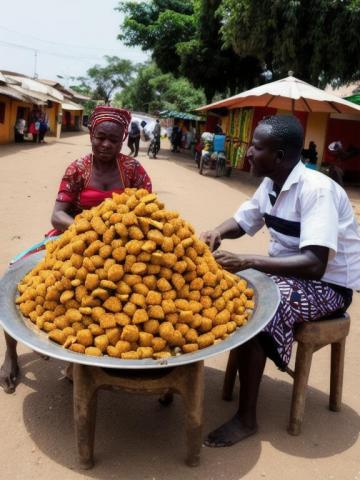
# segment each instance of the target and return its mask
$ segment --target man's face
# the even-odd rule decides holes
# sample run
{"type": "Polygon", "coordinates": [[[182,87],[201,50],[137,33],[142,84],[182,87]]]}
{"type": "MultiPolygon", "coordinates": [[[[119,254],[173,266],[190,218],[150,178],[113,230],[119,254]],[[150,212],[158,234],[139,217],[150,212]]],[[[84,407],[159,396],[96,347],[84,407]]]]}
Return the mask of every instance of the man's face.
{"type": "Polygon", "coordinates": [[[254,132],[252,142],[247,152],[247,157],[251,166],[251,174],[257,177],[262,177],[266,176],[271,178],[278,166],[279,162],[279,150],[277,149],[271,136],[271,127],[267,125],[259,125],[254,132]]]}
{"type": "Polygon", "coordinates": [[[114,160],[120,151],[122,146],[123,130],[120,126],[112,122],[103,122],[95,128],[94,134],[91,140],[93,153],[96,159],[104,162],[108,162],[114,160]]]}

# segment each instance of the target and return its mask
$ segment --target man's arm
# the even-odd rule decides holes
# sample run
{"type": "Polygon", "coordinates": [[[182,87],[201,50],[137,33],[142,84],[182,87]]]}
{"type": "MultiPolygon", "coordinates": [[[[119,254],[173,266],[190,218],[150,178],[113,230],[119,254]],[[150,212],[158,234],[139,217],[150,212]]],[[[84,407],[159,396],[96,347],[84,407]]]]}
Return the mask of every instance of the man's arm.
{"type": "Polygon", "coordinates": [[[201,233],[200,238],[202,240],[208,245],[211,251],[216,250],[220,246],[222,239],[234,239],[239,238],[246,233],[235,220],[235,219],[231,217],[224,222],[218,226],[213,230],[208,231],[201,233]]]}
{"type": "Polygon", "coordinates": [[[234,273],[248,268],[253,268],[263,272],[277,275],[292,276],[305,279],[317,280],[321,279],[325,272],[327,265],[329,253],[329,248],[320,246],[309,246],[302,248],[300,254],[296,255],[280,257],[272,257],[252,255],[239,255],[225,251],[217,251],[214,255],[218,263],[227,270],[234,273]]]}

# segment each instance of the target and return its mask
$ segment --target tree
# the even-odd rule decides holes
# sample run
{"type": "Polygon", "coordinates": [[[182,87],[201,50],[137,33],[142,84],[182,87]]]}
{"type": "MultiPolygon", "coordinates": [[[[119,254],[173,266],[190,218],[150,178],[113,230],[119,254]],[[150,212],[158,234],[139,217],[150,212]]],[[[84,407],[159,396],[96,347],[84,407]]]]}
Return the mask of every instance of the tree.
{"type": "Polygon", "coordinates": [[[260,63],[256,58],[245,55],[241,57],[235,54],[232,48],[223,48],[220,32],[221,21],[216,12],[222,0],[151,0],[141,2],[127,1],[117,8],[126,14],[119,37],[126,45],[139,45],[144,50],[152,52],[153,59],[164,73],[171,73],[176,76],[185,76],[196,88],[203,87],[208,103],[216,92],[227,93],[233,93],[242,88],[252,86],[260,71],[260,63]]]}
{"type": "Polygon", "coordinates": [[[145,64],[139,68],[137,77],[124,89],[114,96],[114,104],[128,108],[132,110],[153,113],[160,110],[175,110],[188,112],[205,103],[205,97],[202,89],[195,89],[186,78],[176,78],[171,74],[163,74],[159,68],[154,64],[145,64]]]}
{"type": "Polygon", "coordinates": [[[71,89],[83,95],[90,97],[90,100],[78,100],[78,102],[84,106],[84,115],[90,115],[94,109],[97,103],[93,96],[93,92],[88,78],[84,77],[72,77],[72,81],[76,81],[79,83],[70,86],[71,89]]]}
{"type": "Polygon", "coordinates": [[[103,100],[105,104],[109,103],[112,95],[116,89],[126,87],[132,78],[135,68],[131,61],[118,58],[117,56],[105,56],[108,64],[104,67],[97,65],[90,68],[87,72],[88,75],[95,87],[93,90],[93,98],[103,100]]]}
{"type": "Polygon", "coordinates": [[[221,18],[222,25],[221,29],[225,45],[232,48],[240,55],[249,54],[260,58],[279,77],[286,76],[291,69],[298,77],[313,84],[320,86],[330,82],[345,83],[360,78],[360,0],[276,0],[222,0],[218,13],[221,18]]]}

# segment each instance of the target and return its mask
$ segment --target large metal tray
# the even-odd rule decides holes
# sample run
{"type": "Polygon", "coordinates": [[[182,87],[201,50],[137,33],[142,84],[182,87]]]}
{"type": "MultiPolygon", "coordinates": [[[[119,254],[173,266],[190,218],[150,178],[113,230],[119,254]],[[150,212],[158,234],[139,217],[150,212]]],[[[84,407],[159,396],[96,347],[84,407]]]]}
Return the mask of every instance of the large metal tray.
{"type": "Polygon", "coordinates": [[[107,356],[97,357],[76,353],[66,349],[48,339],[47,334],[35,327],[31,321],[23,317],[15,304],[15,300],[17,293],[17,284],[40,260],[45,252],[39,252],[21,260],[9,268],[0,282],[0,323],[10,336],[34,350],[41,353],[60,360],[93,366],[120,369],[148,369],[173,367],[207,359],[212,356],[228,351],[244,343],[261,331],[273,316],[278,306],[280,299],[278,287],[268,276],[255,270],[250,269],[239,272],[242,278],[246,279],[255,292],[255,309],[251,318],[246,325],[238,329],[225,340],[206,348],[193,353],[184,354],[161,360],[148,359],[136,360],[123,360],[107,356]]]}

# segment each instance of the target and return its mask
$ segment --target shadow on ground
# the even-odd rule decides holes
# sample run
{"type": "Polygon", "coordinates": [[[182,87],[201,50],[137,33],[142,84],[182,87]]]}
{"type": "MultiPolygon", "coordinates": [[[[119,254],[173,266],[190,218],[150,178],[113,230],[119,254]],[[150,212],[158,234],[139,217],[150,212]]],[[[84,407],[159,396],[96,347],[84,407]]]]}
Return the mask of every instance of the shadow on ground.
{"type": "MultiPolygon", "coordinates": [[[[178,396],[170,407],[161,407],[155,396],[132,395],[121,392],[100,391],[99,396],[95,446],[95,468],[86,471],[86,477],[95,479],[122,478],[164,479],[176,476],[191,479],[216,479],[225,478],[232,480],[241,478],[256,465],[261,454],[262,442],[270,442],[274,448],[290,455],[311,459],[330,457],[348,449],[358,440],[360,420],[356,412],[345,405],[340,413],[333,413],[326,408],[328,400],[327,394],[309,387],[303,432],[298,438],[287,435],[286,428],[291,396],[291,384],[286,381],[275,380],[265,376],[262,384],[259,405],[259,419],[260,429],[258,434],[231,448],[216,449],[202,448],[201,466],[192,469],[185,466],[185,435],[183,411],[181,400],[178,396]]],[[[32,439],[40,450],[54,461],[68,469],[78,471],[73,426],[72,397],[72,385],[62,377],[63,363],[55,360],[44,361],[35,353],[21,355],[22,381],[33,390],[24,400],[23,407],[24,423],[32,439]]],[[[232,402],[223,402],[220,397],[223,375],[222,371],[205,368],[205,433],[227,420],[235,411],[237,399],[232,402]]]]}

